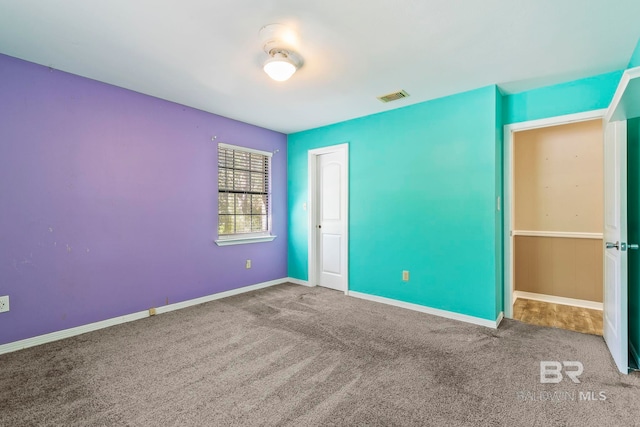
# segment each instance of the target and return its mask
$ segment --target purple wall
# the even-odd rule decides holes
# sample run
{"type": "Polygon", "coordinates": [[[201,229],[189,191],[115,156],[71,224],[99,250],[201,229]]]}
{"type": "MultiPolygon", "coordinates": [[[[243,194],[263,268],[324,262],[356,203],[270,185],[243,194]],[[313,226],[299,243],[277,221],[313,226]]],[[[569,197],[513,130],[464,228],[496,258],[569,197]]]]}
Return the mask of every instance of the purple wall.
{"type": "Polygon", "coordinates": [[[0,54],[0,295],[10,295],[10,313],[0,313],[0,344],[94,322],[181,301],[287,276],[286,181],[286,135],[5,56],[0,54]],[[269,151],[279,150],[272,159],[274,233],[279,236],[272,242],[223,247],[215,246],[217,223],[217,154],[213,134],[218,141],[269,151]],[[245,259],[252,259],[252,270],[244,269],[245,259]]]}

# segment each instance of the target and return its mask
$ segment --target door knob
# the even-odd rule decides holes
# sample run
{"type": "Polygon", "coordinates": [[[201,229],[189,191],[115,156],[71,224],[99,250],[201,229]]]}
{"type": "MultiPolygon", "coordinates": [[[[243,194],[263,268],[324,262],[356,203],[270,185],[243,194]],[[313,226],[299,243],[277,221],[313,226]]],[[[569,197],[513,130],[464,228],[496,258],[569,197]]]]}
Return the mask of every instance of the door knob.
{"type": "Polygon", "coordinates": [[[638,250],[640,245],[636,244],[629,244],[622,242],[623,243],[616,241],[616,243],[615,244],[611,242],[606,242],[606,249],[610,249],[614,248],[618,250],[625,251],[628,249],[631,250],[638,250]]]}

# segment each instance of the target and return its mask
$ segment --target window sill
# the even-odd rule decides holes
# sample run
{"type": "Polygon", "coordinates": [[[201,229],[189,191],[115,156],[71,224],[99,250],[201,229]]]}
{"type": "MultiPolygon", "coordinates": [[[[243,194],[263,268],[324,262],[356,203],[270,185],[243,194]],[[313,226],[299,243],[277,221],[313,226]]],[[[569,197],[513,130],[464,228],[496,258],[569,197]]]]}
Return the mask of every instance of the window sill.
{"type": "Polygon", "coordinates": [[[235,238],[221,239],[215,240],[216,245],[221,246],[225,246],[245,244],[265,242],[273,241],[277,236],[275,235],[270,235],[266,236],[261,236],[243,237],[235,238]]]}

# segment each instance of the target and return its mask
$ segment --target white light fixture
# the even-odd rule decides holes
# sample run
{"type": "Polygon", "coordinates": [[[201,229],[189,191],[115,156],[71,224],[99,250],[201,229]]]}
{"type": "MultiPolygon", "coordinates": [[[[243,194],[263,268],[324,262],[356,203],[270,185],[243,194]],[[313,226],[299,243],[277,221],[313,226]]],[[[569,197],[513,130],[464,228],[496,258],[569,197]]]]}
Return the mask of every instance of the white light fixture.
{"type": "Polygon", "coordinates": [[[266,74],[274,80],[279,81],[286,81],[295,73],[298,67],[294,61],[289,58],[288,52],[280,50],[273,54],[270,58],[265,61],[263,68],[266,74]]]}
{"type": "Polygon", "coordinates": [[[274,80],[279,81],[286,81],[293,75],[302,64],[302,60],[295,51],[297,40],[295,33],[285,26],[281,24],[270,24],[262,28],[259,33],[263,46],[264,51],[270,56],[264,63],[263,68],[266,74],[274,80]]]}

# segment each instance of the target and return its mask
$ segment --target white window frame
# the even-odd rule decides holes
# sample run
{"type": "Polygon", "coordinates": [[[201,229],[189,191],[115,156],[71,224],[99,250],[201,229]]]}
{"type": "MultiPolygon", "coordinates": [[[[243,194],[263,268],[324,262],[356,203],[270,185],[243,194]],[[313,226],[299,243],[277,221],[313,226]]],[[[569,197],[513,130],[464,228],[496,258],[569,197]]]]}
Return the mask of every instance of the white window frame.
{"type": "MultiPolygon", "coordinates": [[[[252,233],[242,233],[227,235],[219,235],[217,231],[219,224],[219,216],[216,225],[216,236],[215,243],[219,246],[224,246],[244,244],[273,241],[277,236],[272,233],[272,157],[273,153],[255,149],[239,146],[223,143],[218,143],[216,154],[217,157],[220,148],[228,149],[263,155],[268,158],[268,195],[267,230],[266,232],[252,233]]],[[[217,182],[216,205],[218,204],[219,182],[217,182]]],[[[219,213],[219,205],[217,211],[219,213]]]]}

